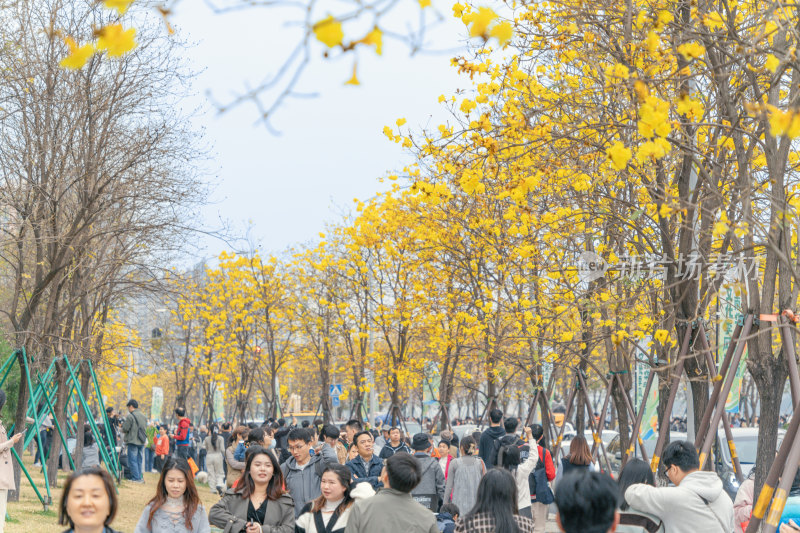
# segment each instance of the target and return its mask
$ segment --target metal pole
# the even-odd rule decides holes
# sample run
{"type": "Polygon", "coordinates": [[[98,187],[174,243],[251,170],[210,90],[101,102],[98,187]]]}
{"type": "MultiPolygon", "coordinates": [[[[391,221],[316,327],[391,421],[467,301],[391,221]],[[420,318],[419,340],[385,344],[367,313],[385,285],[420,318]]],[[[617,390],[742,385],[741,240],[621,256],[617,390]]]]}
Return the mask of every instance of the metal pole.
{"type": "MultiPolygon", "coordinates": [[[[589,422],[593,434],[594,446],[600,445],[599,446],[605,460],[609,475],[613,475],[611,471],[611,465],[606,452],[605,447],[600,436],[596,430],[590,402],[587,395],[583,393],[584,404],[588,414],[589,422]]],[[[585,378],[580,368],[578,371],[578,376],[582,388],[585,392],[588,388],[586,384],[585,378]]]]}
{"type": "MultiPolygon", "coordinates": [[[[654,382],[655,372],[651,369],[645,388],[643,392],[642,400],[637,416],[636,414],[635,423],[631,435],[630,444],[626,454],[627,455],[635,454],[635,444],[633,438],[639,443],[641,448],[643,449],[643,442],[640,436],[640,428],[648,396],[654,382]]],[[[648,459],[646,455],[645,455],[641,458],[647,463],[648,459]]]]}
{"type": "Polygon", "coordinates": [[[789,380],[793,403],[800,401],[800,375],[797,364],[794,343],[789,330],[791,326],[782,314],[777,321],[783,344],[784,351],[786,355],[789,372],[789,380]]]}
{"type": "Polygon", "coordinates": [[[117,478],[117,471],[115,468],[115,464],[109,456],[108,452],[104,446],[99,446],[99,444],[102,440],[101,435],[92,416],[89,408],[81,389],[73,368],[69,361],[65,353],[62,357],[73,380],[73,384],[81,406],[83,408],[93,433],[94,438],[98,441],[98,448],[103,459],[108,467],[112,468],[112,474],[117,478]]]}
{"type": "Polygon", "coordinates": [[[49,504],[42,496],[17,452],[13,445],[10,449],[14,457],[17,461],[21,469],[25,475],[43,506],[45,511],[47,511],[49,504]]]}
{"type": "Polygon", "coordinates": [[[688,351],[692,335],[692,331],[691,324],[687,323],[686,329],[674,371],[675,375],[672,382],[663,418],[659,425],[659,434],[651,463],[651,471],[656,474],[660,461],[660,457],[670,426],[669,420],[683,371],[685,362],[685,357],[688,351]]]}
{"type": "MultiPolygon", "coordinates": [[[[40,433],[37,426],[36,436],[37,444],[39,448],[40,461],[44,475],[46,492],[47,492],[47,503],[52,502],[52,495],[51,495],[46,462],[46,459],[40,433]]],[[[28,387],[30,391],[34,390],[32,386],[29,369],[27,356],[25,348],[23,346],[22,351],[24,365],[23,366],[28,387]]],[[[33,411],[35,417],[36,407],[33,401],[33,396],[29,396],[29,408],[33,411]]]]}
{"type": "MultiPolygon", "coordinates": [[[[714,382],[711,396],[695,438],[695,448],[699,450],[703,442],[702,440],[707,433],[713,411],[712,406],[716,404],[722,385],[722,380],[714,382]]],[[[727,375],[735,348],[738,346],[740,338],[746,338],[750,331],[753,322],[750,322],[746,330],[742,324],[737,324],[732,336],[721,366],[719,374],[723,376],[727,375]]],[[[701,345],[701,349],[705,350],[709,349],[707,340],[704,335],[700,338],[701,345]]]]}
{"type": "MultiPolygon", "coordinates": [[[[633,409],[628,393],[624,388],[620,377],[617,375],[615,376],[618,381],[619,386],[623,394],[623,398],[628,411],[634,419],[638,418],[633,409]]],[[[641,451],[643,460],[647,462],[647,453],[643,443],[639,437],[638,432],[634,435],[632,435],[631,444],[631,449],[638,441],[641,451]]],[[[622,459],[622,467],[626,464],[627,460],[628,450],[626,450],[622,459]]],[[[643,413],[643,408],[639,411],[643,413]]]]}
{"type": "MultiPolygon", "coordinates": [[[[729,372],[725,377],[723,385],[715,405],[709,405],[707,409],[714,409],[712,416],[699,457],[700,459],[700,469],[703,469],[706,460],[711,447],[716,437],[717,429],[725,404],[735,376],[735,372],[729,372]]],[[[745,343],[738,343],[731,360],[730,369],[738,368],[739,362],[742,356],[745,345],[745,343]]],[[[745,321],[744,331],[749,331],[753,321],[753,315],[748,315],[745,321]]]]}
{"type": "Polygon", "coordinates": [[[65,437],[58,421],[56,415],[55,411],[47,391],[45,391],[44,396],[47,406],[47,407],[53,418],[53,423],[57,430],[61,441],[64,448],[64,454],[68,457],[71,469],[74,471],[75,469],[75,465],[71,454],[69,450],[66,437],[65,437]]]}
{"type": "MultiPolygon", "coordinates": [[[[598,422],[598,432],[602,439],[602,433],[605,428],[605,422],[606,414],[612,390],[613,386],[613,380],[609,379],[605,397],[602,409],[600,412],[600,418],[598,422]]],[[[596,440],[592,448],[592,454],[593,458],[596,458],[597,446],[596,440]]]]}
{"type": "Polygon", "coordinates": [[[762,529],[762,533],[774,533],[780,520],[783,510],[785,506],[788,494],[794,479],[800,457],[800,440],[795,437],[788,455],[778,487],[775,493],[770,511],[765,524],[762,529]]]}
{"type": "MultiPolygon", "coordinates": [[[[797,462],[788,464],[787,459],[790,453],[800,442],[797,436],[800,425],[800,415],[792,417],[783,440],[773,461],[763,486],[753,507],[752,514],[746,533],[755,533],[758,529],[775,492],[775,486],[780,476],[786,468],[797,470],[797,462]]],[[[794,405],[794,413],[800,413],[800,402],[794,405]]],[[[786,477],[790,480],[794,478],[793,474],[786,477]]]]}
{"type": "Polygon", "coordinates": [[[563,433],[568,420],[571,415],[578,385],[577,378],[576,378],[569,396],[567,410],[561,427],[557,431],[557,436],[552,454],[554,463],[557,463],[561,450],[561,444],[563,437],[563,433]]]}
{"type": "MultiPolygon", "coordinates": [[[[723,419],[723,425],[734,468],[735,474],[739,483],[743,482],[744,476],[738,456],[733,438],[729,420],[727,414],[723,411],[722,417],[723,419]]],[[[716,371],[714,367],[714,362],[709,351],[705,351],[706,359],[712,381],[716,378],[716,371]]],[[[701,340],[705,341],[705,336],[704,331],[701,330],[701,340]]]]}
{"type": "Polygon", "coordinates": [[[4,384],[10,371],[17,356],[17,352],[13,351],[12,353],[0,369],[2,372],[2,378],[0,378],[0,388],[4,384]]]}

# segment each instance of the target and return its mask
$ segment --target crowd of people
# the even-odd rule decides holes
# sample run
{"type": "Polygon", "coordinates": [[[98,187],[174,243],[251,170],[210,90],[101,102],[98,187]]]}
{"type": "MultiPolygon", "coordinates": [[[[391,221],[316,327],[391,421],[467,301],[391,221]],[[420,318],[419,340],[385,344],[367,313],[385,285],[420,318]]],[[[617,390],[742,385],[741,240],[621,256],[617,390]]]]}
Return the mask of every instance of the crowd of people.
{"type": "MultiPolygon", "coordinates": [[[[554,464],[540,425],[520,428],[520,421],[495,409],[489,412],[490,426],[480,433],[458,435],[449,429],[434,436],[424,433],[405,435],[399,426],[366,431],[358,419],[339,427],[319,421],[293,424],[281,419],[239,426],[209,424],[199,441],[183,409],[175,410],[179,422],[174,428],[158,427],[152,438],[139,417],[137,404],[131,399],[128,416],[119,425],[128,461],[146,462],[140,451],[152,445],[155,467],[161,472],[152,498],[144,507],[134,533],[206,533],[214,527],[226,533],[438,533],[543,533],[552,508],[558,528],[567,533],[676,533],[700,531],[731,533],[745,529],[753,499],[731,502],[715,472],[700,471],[698,454],[691,442],[671,442],[660,458],[670,486],[657,487],[649,465],[638,459],[630,459],[615,480],[598,469],[587,441],[579,435],[572,440],[567,455],[554,464]],[[203,484],[220,499],[207,510],[198,493],[203,484]],[[195,464],[203,449],[202,468],[195,464]]],[[[58,520],[76,533],[111,533],[118,502],[112,478],[97,465],[87,465],[65,483],[58,520]]],[[[132,481],[141,482],[141,469],[130,463],[126,471],[132,481]]],[[[787,514],[781,524],[780,533],[798,532],[787,514]]],[[[800,502],[800,473],[796,480],[800,502]]],[[[7,444],[0,441],[0,455],[7,444]]]]}

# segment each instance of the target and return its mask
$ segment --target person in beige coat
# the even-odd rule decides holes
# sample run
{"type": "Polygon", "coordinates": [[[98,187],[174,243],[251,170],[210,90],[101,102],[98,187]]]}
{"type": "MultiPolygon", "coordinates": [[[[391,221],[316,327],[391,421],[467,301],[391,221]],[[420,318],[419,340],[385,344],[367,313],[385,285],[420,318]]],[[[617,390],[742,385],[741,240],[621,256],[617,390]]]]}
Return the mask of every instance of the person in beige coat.
{"type": "MultiPolygon", "coordinates": [[[[0,533],[3,533],[5,521],[8,491],[17,489],[14,480],[11,448],[22,438],[23,433],[17,433],[9,439],[5,427],[0,420],[0,533]]],[[[0,411],[6,402],[6,393],[0,389],[0,411]]]]}

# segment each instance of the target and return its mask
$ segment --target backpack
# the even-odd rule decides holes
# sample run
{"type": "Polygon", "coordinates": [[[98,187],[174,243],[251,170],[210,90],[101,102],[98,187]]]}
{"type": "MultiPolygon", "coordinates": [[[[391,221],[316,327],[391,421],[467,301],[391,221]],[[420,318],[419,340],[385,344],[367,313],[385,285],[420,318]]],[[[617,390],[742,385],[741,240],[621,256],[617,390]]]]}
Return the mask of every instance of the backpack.
{"type": "Polygon", "coordinates": [[[138,419],[135,415],[136,411],[132,414],[134,422],[138,428],[137,433],[138,440],[140,440],[143,444],[147,444],[148,439],[147,436],[146,431],[141,425],[138,419]]]}
{"type": "MultiPolygon", "coordinates": [[[[516,447],[516,443],[517,439],[515,435],[506,435],[495,440],[497,448],[495,459],[495,466],[502,466],[505,453],[512,446],[516,447]]],[[[493,442],[493,448],[495,445],[493,442]]]]}
{"type": "Polygon", "coordinates": [[[500,452],[504,444],[501,442],[501,438],[497,438],[492,440],[492,450],[489,456],[490,459],[492,459],[493,466],[503,466],[499,459],[502,459],[502,456],[500,456],[500,452]]]}
{"type": "MultiPolygon", "coordinates": [[[[536,495],[536,502],[549,505],[554,502],[554,496],[546,476],[545,464],[549,451],[544,449],[539,462],[529,477],[529,485],[532,495],[536,495]]],[[[541,447],[537,446],[536,454],[541,447]]]]}

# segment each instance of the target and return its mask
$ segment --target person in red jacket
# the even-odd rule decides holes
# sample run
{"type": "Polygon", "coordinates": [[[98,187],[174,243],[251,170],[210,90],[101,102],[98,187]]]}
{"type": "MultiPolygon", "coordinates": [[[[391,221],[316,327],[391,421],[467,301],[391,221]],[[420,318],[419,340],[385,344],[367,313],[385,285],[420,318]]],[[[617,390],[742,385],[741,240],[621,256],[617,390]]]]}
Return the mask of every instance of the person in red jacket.
{"type": "Polygon", "coordinates": [[[154,465],[157,471],[161,472],[163,466],[169,453],[169,438],[167,434],[167,429],[166,425],[159,426],[159,433],[156,435],[154,440],[155,444],[155,458],[154,465]]]}
{"type": "Polygon", "coordinates": [[[174,410],[179,419],[177,430],[174,435],[176,447],[176,455],[188,460],[190,456],[190,444],[192,436],[190,427],[191,423],[190,419],[185,416],[185,408],[179,407],[174,410]]]}
{"type": "MultiPolygon", "coordinates": [[[[531,425],[531,436],[534,441],[539,454],[540,460],[545,464],[545,472],[548,482],[552,482],[556,476],[556,470],[550,453],[544,445],[544,431],[542,426],[538,424],[531,425]]],[[[532,492],[531,497],[531,511],[534,523],[534,533],[544,533],[548,516],[548,505],[536,502],[536,496],[532,492]]],[[[531,449],[534,444],[530,443],[531,449]]]]}

